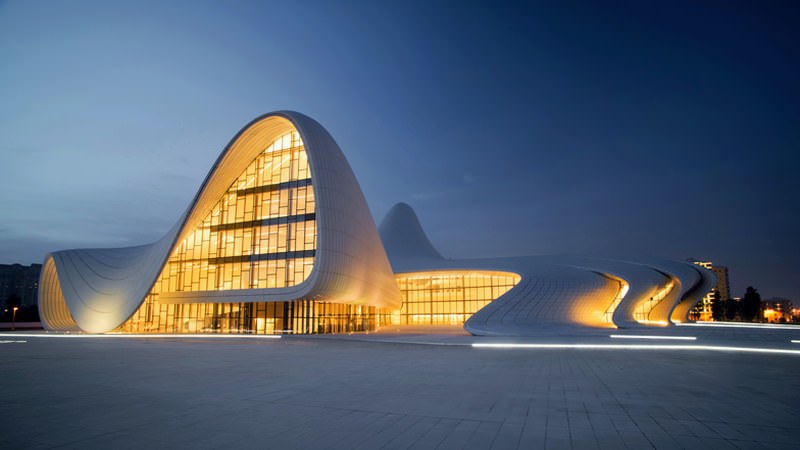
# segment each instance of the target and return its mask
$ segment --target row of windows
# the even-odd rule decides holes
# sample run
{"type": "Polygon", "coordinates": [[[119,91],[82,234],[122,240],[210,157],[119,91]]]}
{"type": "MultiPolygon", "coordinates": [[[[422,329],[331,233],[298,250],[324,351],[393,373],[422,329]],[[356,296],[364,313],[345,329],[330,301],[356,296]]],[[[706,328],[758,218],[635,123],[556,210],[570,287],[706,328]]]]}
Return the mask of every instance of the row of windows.
{"type": "MultiPolygon", "coordinates": [[[[449,288],[418,289],[401,291],[403,302],[400,312],[394,314],[372,307],[303,301],[268,303],[187,304],[183,305],[163,304],[158,303],[159,289],[155,289],[135,315],[121,327],[119,331],[134,332],[197,333],[252,333],[263,334],[286,333],[334,333],[371,330],[383,324],[463,324],[470,316],[513,287],[519,280],[519,276],[512,274],[497,276],[476,275],[469,277],[456,274],[445,281],[445,276],[437,272],[438,286],[457,286],[449,288]],[[462,285],[465,279],[477,280],[488,285],[468,288],[462,285]]],[[[218,265],[215,270],[205,269],[207,262],[192,263],[191,269],[183,268],[183,273],[223,273],[218,279],[228,283],[238,280],[250,280],[250,287],[283,287],[269,284],[269,280],[277,279],[272,270],[284,270],[291,266],[283,260],[270,261],[257,261],[255,271],[247,269],[249,263],[218,265]]],[[[293,267],[310,271],[313,266],[313,257],[295,261],[293,267]]],[[[245,284],[225,285],[226,289],[248,288],[245,284]]],[[[170,267],[171,272],[179,273],[182,269],[170,267]]],[[[414,274],[416,281],[420,281],[420,274],[414,274]]],[[[398,281],[408,276],[397,275],[398,281]]],[[[213,279],[206,275],[206,281],[213,279]]],[[[192,282],[200,282],[201,278],[192,282]]]]}
{"type": "Polygon", "coordinates": [[[509,273],[465,271],[463,272],[436,272],[405,274],[396,275],[396,280],[401,291],[403,303],[399,315],[393,316],[393,322],[401,324],[448,324],[455,325],[462,324],[473,314],[515,286],[521,280],[518,275],[509,273]]]}
{"type": "Polygon", "coordinates": [[[462,324],[471,317],[472,314],[409,314],[403,317],[403,324],[418,325],[458,325],[462,324]]]}
{"type": "Polygon", "coordinates": [[[500,286],[515,285],[514,274],[506,275],[491,275],[486,272],[455,272],[451,273],[443,272],[431,272],[437,275],[404,274],[397,276],[398,287],[402,290],[417,290],[440,289],[471,287],[500,286]]]}
{"type": "Polygon", "coordinates": [[[513,287],[513,285],[501,285],[477,287],[459,288],[434,288],[422,290],[409,290],[401,291],[403,294],[403,300],[409,302],[424,302],[448,300],[472,300],[474,299],[491,300],[495,299],[504,293],[508,291],[509,287],[513,287]]]}
{"type": "Polygon", "coordinates": [[[300,284],[312,271],[317,237],[314,196],[306,154],[298,133],[293,131],[276,139],[254,159],[211,210],[202,223],[179,244],[164,269],[153,293],[164,292],[244,289],[255,288],[279,288],[300,284]]]}
{"type": "Polygon", "coordinates": [[[201,228],[212,228],[220,225],[241,222],[245,222],[312,213],[315,209],[315,200],[313,188],[309,181],[305,181],[305,186],[288,186],[264,192],[252,192],[229,190],[222,199],[213,208],[210,214],[202,224],[201,228]]]}
{"type": "Polygon", "coordinates": [[[401,314],[424,314],[428,315],[435,314],[472,314],[482,308],[493,300],[492,298],[483,300],[426,302],[414,303],[405,303],[401,309],[401,314]]]}
{"type": "Polygon", "coordinates": [[[281,302],[182,304],[161,304],[156,300],[157,295],[151,295],[142,307],[124,324],[115,331],[122,332],[151,333],[232,333],[255,334],[292,334],[341,333],[373,330],[388,320],[388,313],[374,307],[305,301],[281,302]]]}
{"type": "Polygon", "coordinates": [[[263,151],[245,170],[232,186],[233,190],[243,190],[256,186],[271,185],[289,181],[310,178],[310,171],[305,150],[297,132],[293,132],[280,137],[263,151]]]}
{"type": "Polygon", "coordinates": [[[222,258],[231,256],[250,255],[311,250],[316,249],[316,219],[296,222],[226,230],[212,231],[207,228],[203,228],[196,230],[186,238],[173,255],[170,261],[192,261],[206,259],[222,258]]]}
{"type": "Polygon", "coordinates": [[[163,292],[228,290],[239,289],[264,288],[280,288],[292,286],[300,283],[309,276],[313,268],[314,257],[301,258],[236,262],[221,264],[212,264],[205,260],[197,262],[168,262],[160,278],[152,292],[156,294],[163,292]]]}

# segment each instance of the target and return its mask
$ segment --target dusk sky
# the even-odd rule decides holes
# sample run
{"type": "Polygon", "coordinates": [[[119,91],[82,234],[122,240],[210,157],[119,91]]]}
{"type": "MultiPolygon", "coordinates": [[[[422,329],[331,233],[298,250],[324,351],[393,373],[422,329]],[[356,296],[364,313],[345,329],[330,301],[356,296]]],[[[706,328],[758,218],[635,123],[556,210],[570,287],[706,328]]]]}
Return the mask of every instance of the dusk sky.
{"type": "Polygon", "coordinates": [[[117,247],[149,243],[161,237],[178,219],[224,146],[250,119],[273,110],[292,109],[317,119],[336,139],[354,170],[378,224],[394,202],[411,203],[435,246],[447,257],[568,254],[681,259],[694,257],[730,267],[732,295],[741,296],[750,284],[765,297],[781,296],[800,302],[800,190],[795,179],[800,163],[800,7],[789,1],[786,8],[754,2],[662,2],[568,5],[558,2],[506,7],[466,2],[78,2],[0,1],[0,263],[40,263],[48,251],[86,247],[117,247]]]}

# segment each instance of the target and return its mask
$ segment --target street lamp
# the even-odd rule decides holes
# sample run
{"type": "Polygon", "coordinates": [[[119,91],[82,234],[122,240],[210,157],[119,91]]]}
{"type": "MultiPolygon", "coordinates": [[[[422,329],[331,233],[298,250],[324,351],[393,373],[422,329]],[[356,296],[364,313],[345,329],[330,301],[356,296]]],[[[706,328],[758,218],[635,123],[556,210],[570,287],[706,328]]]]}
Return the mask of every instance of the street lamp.
{"type": "Polygon", "coordinates": [[[19,308],[16,305],[14,308],[13,306],[12,321],[12,331],[15,330],[15,319],[16,313],[19,308]]]}

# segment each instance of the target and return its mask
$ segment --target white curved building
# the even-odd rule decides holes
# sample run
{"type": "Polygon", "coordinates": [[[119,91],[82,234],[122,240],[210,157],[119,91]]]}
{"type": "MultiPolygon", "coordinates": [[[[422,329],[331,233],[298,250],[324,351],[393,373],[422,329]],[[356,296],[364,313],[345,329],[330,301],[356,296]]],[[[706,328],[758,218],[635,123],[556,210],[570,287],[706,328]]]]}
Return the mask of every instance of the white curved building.
{"type": "Polygon", "coordinates": [[[622,327],[667,326],[676,322],[687,322],[690,309],[715,285],[714,273],[690,263],[670,261],[649,261],[635,262],[572,256],[541,256],[456,260],[443,258],[429,241],[410,206],[400,203],[392,208],[381,225],[380,232],[403,296],[400,324],[464,322],[465,329],[475,335],[523,335],[537,333],[552,326],[622,327]]]}
{"type": "Polygon", "coordinates": [[[46,256],[40,281],[39,306],[43,326],[58,331],[164,333],[322,333],[372,330],[385,324],[462,324],[473,334],[524,335],[554,324],[599,327],[663,325],[687,320],[689,311],[715,284],[712,272],[688,263],[666,261],[632,262],[574,257],[531,257],[459,260],[444,259],[432,246],[409,205],[397,204],[382,222],[380,237],[357,181],[336,142],[319,123],[299,113],[283,111],[260,116],[240,131],[220,155],[187,210],[163,239],[149,245],[118,249],[59,250],[46,256]]]}

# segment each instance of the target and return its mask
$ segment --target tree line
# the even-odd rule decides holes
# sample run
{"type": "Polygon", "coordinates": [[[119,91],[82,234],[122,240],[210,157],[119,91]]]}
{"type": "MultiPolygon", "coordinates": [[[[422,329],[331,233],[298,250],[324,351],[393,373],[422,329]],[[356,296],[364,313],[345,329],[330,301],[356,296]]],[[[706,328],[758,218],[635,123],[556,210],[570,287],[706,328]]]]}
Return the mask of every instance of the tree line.
{"type": "Polygon", "coordinates": [[[764,322],[764,304],[759,293],[754,287],[751,286],[746,288],[745,294],[741,300],[731,299],[718,299],[719,291],[715,291],[711,301],[711,310],[713,320],[718,321],[764,322]]]}

